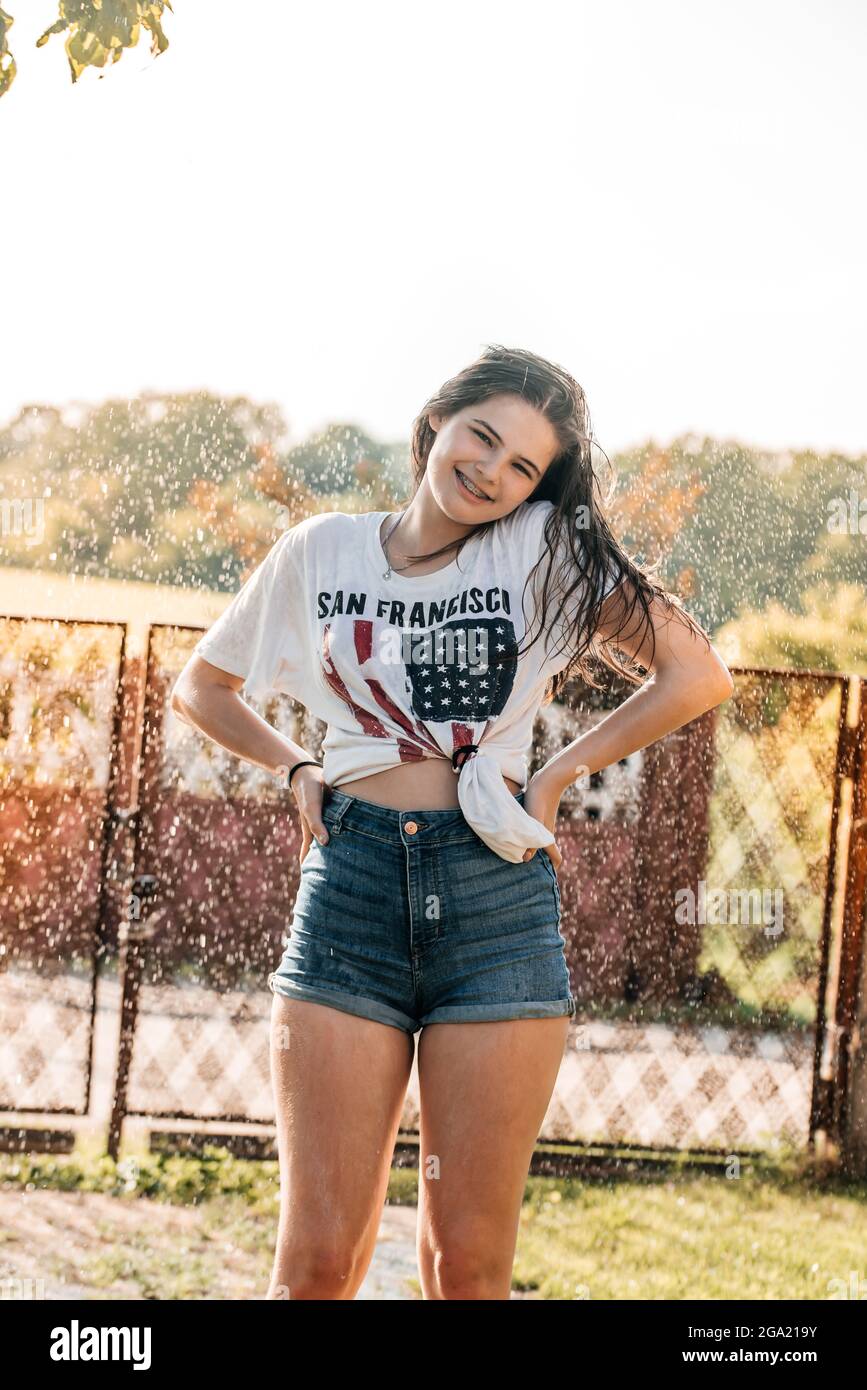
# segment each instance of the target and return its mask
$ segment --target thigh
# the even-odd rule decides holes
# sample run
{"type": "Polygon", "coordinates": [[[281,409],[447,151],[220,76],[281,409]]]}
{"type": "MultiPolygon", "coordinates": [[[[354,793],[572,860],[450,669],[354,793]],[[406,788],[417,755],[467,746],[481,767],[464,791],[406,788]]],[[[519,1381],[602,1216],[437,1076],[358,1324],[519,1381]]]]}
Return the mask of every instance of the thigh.
{"type": "Polygon", "coordinates": [[[556,1083],[570,1023],[568,1016],[473,1023],[430,1024],[421,1030],[418,1054],[420,1109],[419,1259],[423,1282],[437,1287],[424,1290],[429,1297],[461,1297],[460,1288],[499,1290],[486,1296],[508,1298],[520,1212],[530,1160],[556,1083]]]}
{"type": "Polygon", "coordinates": [[[351,1298],[363,1278],[374,1248],[388,1183],[391,1161],[414,1055],[414,1037],[397,1028],[305,1000],[297,1000],[275,995],[272,1006],[270,1046],[281,1182],[278,1245],[272,1284],[301,1288],[326,1278],[329,1267],[351,1270],[345,1295],[351,1298]]]}

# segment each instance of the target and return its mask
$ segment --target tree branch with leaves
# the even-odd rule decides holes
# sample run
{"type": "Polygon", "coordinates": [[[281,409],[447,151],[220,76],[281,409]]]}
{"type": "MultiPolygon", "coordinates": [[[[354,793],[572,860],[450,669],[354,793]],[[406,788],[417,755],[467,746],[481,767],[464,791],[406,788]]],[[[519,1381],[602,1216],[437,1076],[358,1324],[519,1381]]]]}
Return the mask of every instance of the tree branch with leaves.
{"type": "MultiPolygon", "coordinates": [[[[104,67],[119,60],[125,50],[136,46],[143,30],[151,34],[151,53],[157,57],[169,47],[162,25],[165,8],[173,13],[170,0],[59,0],[58,18],[36,41],[36,48],[44,46],[52,35],[67,32],[65,47],[73,84],[87,67],[104,67]]],[[[9,90],[17,74],[16,64],[8,44],[8,32],[14,22],[13,17],[0,8],[0,97],[9,90]]]]}

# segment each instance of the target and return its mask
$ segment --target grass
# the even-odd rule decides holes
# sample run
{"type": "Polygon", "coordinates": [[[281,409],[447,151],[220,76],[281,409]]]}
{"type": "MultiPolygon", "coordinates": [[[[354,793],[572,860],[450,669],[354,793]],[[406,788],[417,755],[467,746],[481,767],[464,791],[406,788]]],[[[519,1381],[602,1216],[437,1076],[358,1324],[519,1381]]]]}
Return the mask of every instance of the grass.
{"type": "MultiPolygon", "coordinates": [[[[527,1177],[512,1285],[538,1299],[569,1300],[828,1300],[849,1286],[853,1275],[867,1288],[867,1184],[807,1171],[803,1160],[792,1155],[775,1166],[742,1165],[738,1177],[723,1165],[718,1175],[695,1172],[680,1163],[660,1175],[612,1179],[527,1177]]],[[[278,1212],[279,1174],[277,1162],[236,1159],[220,1148],[206,1149],[203,1158],[129,1150],[118,1165],[91,1146],[67,1156],[0,1154],[0,1190],[104,1193],[88,1251],[63,1278],[85,1285],[95,1296],[177,1299],[260,1297],[269,1277],[278,1212]],[[128,1221],[131,1204],[141,1224],[128,1221]]],[[[417,1202],[417,1170],[393,1169],[388,1197],[390,1203],[412,1205],[417,1202]]],[[[0,1237],[0,1263],[14,1258],[14,1246],[0,1237]]],[[[57,1230],[55,1274],[63,1262],[63,1229],[57,1230]]]]}
{"type": "Polygon", "coordinates": [[[817,1191],[810,1185],[747,1175],[736,1179],[698,1175],[638,1184],[539,1179],[524,1202],[512,1286],[532,1290],[541,1298],[611,1300],[731,1300],[829,1299],[837,1280],[847,1284],[852,1269],[867,1280],[867,1184],[838,1191],[817,1191]]]}

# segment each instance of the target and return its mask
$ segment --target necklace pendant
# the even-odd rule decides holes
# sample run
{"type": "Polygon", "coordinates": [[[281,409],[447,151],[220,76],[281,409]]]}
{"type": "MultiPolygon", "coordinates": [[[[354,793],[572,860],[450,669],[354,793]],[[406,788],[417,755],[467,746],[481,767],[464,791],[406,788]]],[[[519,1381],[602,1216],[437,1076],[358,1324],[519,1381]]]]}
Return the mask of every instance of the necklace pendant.
{"type": "Polygon", "coordinates": [[[388,567],[381,577],[385,580],[390,579],[393,568],[387,550],[388,543],[396,529],[404,513],[401,513],[396,522],[390,528],[382,544],[382,548],[388,563],[388,567]]]}

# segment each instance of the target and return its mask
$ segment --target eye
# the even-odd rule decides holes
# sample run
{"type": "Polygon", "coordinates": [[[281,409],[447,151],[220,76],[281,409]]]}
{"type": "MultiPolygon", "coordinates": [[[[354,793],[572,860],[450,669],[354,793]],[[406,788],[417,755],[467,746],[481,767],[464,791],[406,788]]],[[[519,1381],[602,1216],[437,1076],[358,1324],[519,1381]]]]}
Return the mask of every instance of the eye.
{"type": "MultiPolygon", "coordinates": [[[[493,442],[487,434],[471,426],[471,431],[491,446],[493,442]]],[[[525,477],[533,478],[526,466],[517,461],[515,465],[522,473],[525,477]]]]}

